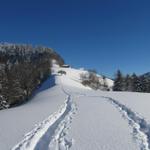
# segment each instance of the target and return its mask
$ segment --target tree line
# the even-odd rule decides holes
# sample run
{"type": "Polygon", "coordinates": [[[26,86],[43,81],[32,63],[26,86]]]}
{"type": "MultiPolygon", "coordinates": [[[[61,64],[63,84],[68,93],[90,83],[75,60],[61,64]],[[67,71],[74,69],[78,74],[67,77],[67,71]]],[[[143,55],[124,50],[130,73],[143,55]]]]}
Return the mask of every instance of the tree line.
{"type": "Polygon", "coordinates": [[[138,76],[134,73],[131,75],[128,74],[124,76],[120,70],[118,70],[115,77],[114,81],[114,85],[113,90],[116,91],[125,91],[140,92],[148,92],[149,94],[150,90],[150,73],[149,73],[142,75],[138,76]]]}
{"type": "Polygon", "coordinates": [[[64,60],[61,57],[61,56],[51,49],[49,48],[38,46],[39,47],[34,47],[30,45],[7,44],[6,44],[0,44],[0,109],[2,109],[21,104],[29,99],[35,89],[45,80],[46,80],[51,73],[51,62],[54,58],[60,65],[64,64],[64,60]]]}

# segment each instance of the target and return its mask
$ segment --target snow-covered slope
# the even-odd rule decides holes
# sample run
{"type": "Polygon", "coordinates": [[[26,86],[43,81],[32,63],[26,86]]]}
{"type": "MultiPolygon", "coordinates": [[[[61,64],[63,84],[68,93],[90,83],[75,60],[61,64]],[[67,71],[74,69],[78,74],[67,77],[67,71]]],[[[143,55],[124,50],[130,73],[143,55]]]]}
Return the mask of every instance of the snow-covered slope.
{"type": "Polygon", "coordinates": [[[48,79],[37,92],[31,101],[21,106],[5,110],[0,111],[0,149],[5,150],[62,150],[114,150],[150,150],[150,116],[149,109],[150,101],[149,102],[150,94],[144,94],[125,92],[111,92],[95,91],[83,86],[80,82],[80,74],[85,70],[78,70],[70,68],[61,68],[54,64],[53,69],[53,76],[48,79]],[[66,75],[58,75],[58,70],[62,69],[66,71],[66,75]]]}
{"type": "Polygon", "coordinates": [[[56,65],[53,69],[53,73],[56,74],[58,74],[59,70],[60,71],[65,71],[66,73],[65,75],[61,75],[59,74],[61,76],[61,80],[65,86],[66,85],[71,86],[84,89],[91,89],[88,87],[86,87],[82,85],[80,75],[83,73],[87,73],[87,71],[75,69],[73,68],[65,68],[57,66],[56,65]]]}
{"type": "Polygon", "coordinates": [[[43,85],[39,90],[39,93],[34,96],[32,100],[25,104],[18,107],[13,108],[6,110],[1,110],[0,113],[0,149],[3,150],[8,150],[10,149],[18,143],[23,138],[25,134],[37,126],[41,121],[45,119],[58,110],[60,106],[64,103],[66,96],[62,90],[61,89],[60,85],[56,85],[53,87],[49,86],[53,83],[52,78],[49,78],[43,85]]]}
{"type": "MultiPolygon", "coordinates": [[[[66,74],[62,77],[64,77],[63,80],[63,84],[64,84],[76,87],[91,89],[92,88],[88,87],[83,86],[81,82],[82,82],[81,77],[82,74],[88,74],[88,71],[84,70],[83,68],[77,69],[69,67],[68,68],[62,67],[57,66],[59,65],[54,64],[54,66],[53,70],[56,74],[60,71],[64,71],[66,74]]],[[[106,78],[106,83],[110,89],[113,87],[114,81],[108,78],[106,78]]],[[[101,83],[102,84],[104,84],[104,80],[102,76],[100,75],[96,75],[98,76],[101,83]]]]}

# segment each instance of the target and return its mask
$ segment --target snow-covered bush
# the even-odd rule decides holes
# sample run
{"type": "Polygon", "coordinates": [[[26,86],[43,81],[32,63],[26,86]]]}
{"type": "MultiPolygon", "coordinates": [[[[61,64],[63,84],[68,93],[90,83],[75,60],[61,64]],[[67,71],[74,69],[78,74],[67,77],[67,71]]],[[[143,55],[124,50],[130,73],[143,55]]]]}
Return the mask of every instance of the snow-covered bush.
{"type": "Polygon", "coordinates": [[[82,84],[86,86],[88,86],[96,90],[100,88],[99,76],[98,78],[96,74],[97,73],[90,71],[87,72],[89,73],[81,74],[80,77],[82,81],[82,84]]]}
{"type": "Polygon", "coordinates": [[[82,73],[80,76],[80,80],[81,78],[82,83],[84,86],[88,86],[92,88],[93,89],[97,90],[98,89],[102,90],[107,91],[111,90],[109,86],[108,85],[107,80],[106,82],[106,78],[105,76],[101,76],[97,75],[96,71],[94,70],[90,70],[86,73],[82,73]]]}
{"type": "Polygon", "coordinates": [[[9,108],[9,104],[8,103],[2,95],[0,95],[0,110],[3,109],[9,108]]]}

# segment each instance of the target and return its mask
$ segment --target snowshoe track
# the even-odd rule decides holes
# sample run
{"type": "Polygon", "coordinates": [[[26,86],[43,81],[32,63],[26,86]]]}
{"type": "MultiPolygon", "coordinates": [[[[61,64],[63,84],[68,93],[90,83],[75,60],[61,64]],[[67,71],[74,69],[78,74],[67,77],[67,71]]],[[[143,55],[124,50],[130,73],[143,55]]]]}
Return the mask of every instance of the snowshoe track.
{"type": "Polygon", "coordinates": [[[129,108],[115,100],[109,97],[102,97],[105,98],[120,111],[124,118],[128,120],[129,124],[133,129],[133,135],[136,140],[137,141],[139,145],[141,150],[150,150],[150,124],[146,122],[146,121],[143,117],[139,116],[136,112],[133,111],[129,108]]]}
{"type": "Polygon", "coordinates": [[[65,103],[61,106],[59,110],[37,125],[36,126],[33,130],[25,135],[24,139],[13,148],[11,149],[14,150],[53,150],[51,149],[60,150],[68,150],[72,145],[73,140],[68,138],[67,137],[67,133],[70,127],[70,123],[71,125],[73,115],[75,114],[77,109],[71,97],[71,95],[67,94],[67,97],[65,103]]]}

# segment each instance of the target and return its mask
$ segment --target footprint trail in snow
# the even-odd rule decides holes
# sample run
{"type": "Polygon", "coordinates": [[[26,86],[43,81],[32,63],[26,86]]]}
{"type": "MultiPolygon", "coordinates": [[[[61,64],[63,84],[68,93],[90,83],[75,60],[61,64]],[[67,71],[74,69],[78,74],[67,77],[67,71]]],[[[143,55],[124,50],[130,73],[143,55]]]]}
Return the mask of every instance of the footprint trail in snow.
{"type": "Polygon", "coordinates": [[[36,126],[33,130],[25,135],[24,139],[13,148],[11,149],[14,150],[54,150],[52,149],[59,150],[68,150],[72,145],[73,140],[66,136],[70,127],[70,125],[72,121],[73,116],[76,112],[77,108],[76,109],[76,105],[73,101],[71,95],[67,94],[67,97],[65,103],[61,106],[59,110],[37,125],[36,126]]]}
{"type": "Polygon", "coordinates": [[[141,150],[150,150],[150,124],[142,117],[135,112],[131,110],[131,109],[115,100],[109,97],[102,97],[106,99],[120,111],[124,118],[128,120],[129,124],[133,129],[133,135],[136,140],[137,141],[139,145],[141,150]]]}

